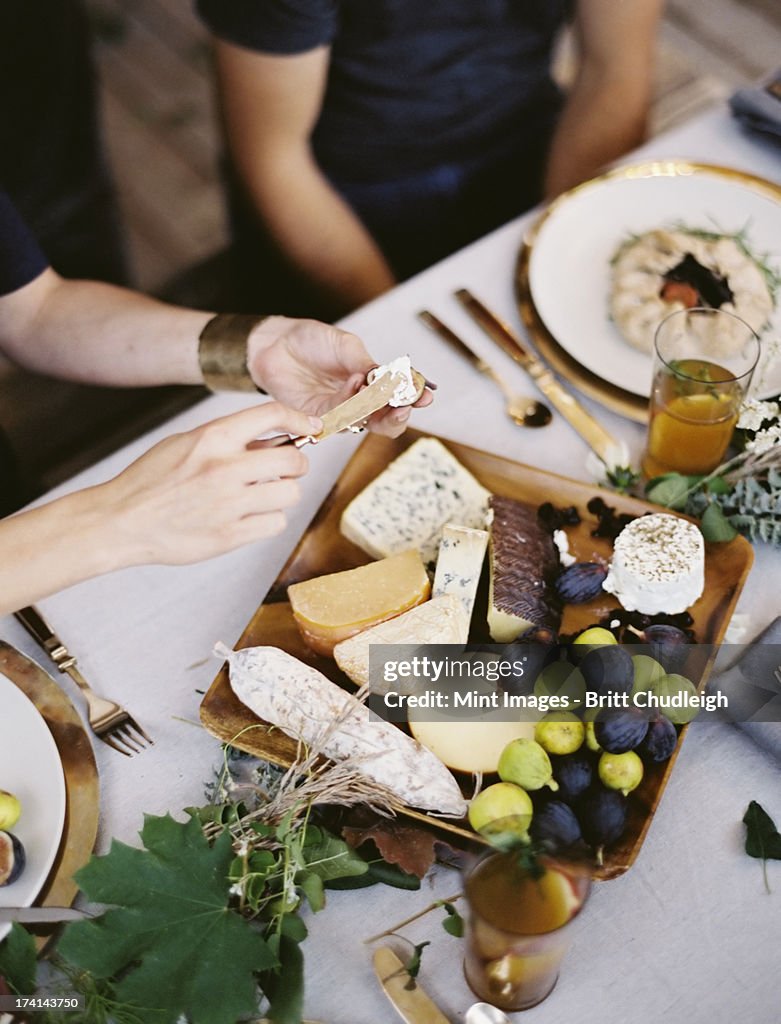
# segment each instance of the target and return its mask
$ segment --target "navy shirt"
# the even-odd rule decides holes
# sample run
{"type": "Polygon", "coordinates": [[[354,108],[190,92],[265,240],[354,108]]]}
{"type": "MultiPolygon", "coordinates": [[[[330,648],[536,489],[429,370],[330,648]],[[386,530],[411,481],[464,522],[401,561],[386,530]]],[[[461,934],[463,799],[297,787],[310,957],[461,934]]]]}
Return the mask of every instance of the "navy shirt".
{"type": "Polygon", "coordinates": [[[313,146],[321,166],[339,180],[357,182],[414,173],[493,150],[512,139],[535,134],[546,117],[553,121],[560,98],[549,71],[553,38],[570,10],[572,0],[195,0],[200,14],[218,37],[256,51],[279,54],[301,53],[323,45],[331,45],[331,60],[323,109],[313,136],[313,146]]]}
{"type": "Polygon", "coordinates": [[[0,189],[0,297],[18,289],[29,283],[41,274],[49,264],[35,239],[21,218],[5,192],[0,189]]]}

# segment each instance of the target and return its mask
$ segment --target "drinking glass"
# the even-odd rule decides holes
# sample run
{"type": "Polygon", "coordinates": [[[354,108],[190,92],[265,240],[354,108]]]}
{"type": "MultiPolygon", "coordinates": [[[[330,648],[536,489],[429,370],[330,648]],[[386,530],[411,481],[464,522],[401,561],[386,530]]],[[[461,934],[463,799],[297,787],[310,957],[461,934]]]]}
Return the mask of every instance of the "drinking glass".
{"type": "Polygon", "coordinates": [[[539,858],[540,875],[513,850],[505,852],[491,852],[479,860],[466,874],[464,890],[468,905],[468,917],[465,930],[464,972],[469,986],[478,997],[502,1009],[514,1011],[530,1008],[544,1000],[555,987],[561,962],[571,942],[571,923],[584,906],[590,892],[591,872],[586,863],[563,861],[548,857],[539,858]]]}
{"type": "Polygon", "coordinates": [[[760,353],[760,342],[752,328],[736,315],[720,309],[697,307],[674,312],[664,319],[656,330],[648,436],[642,466],[645,476],[650,478],[669,472],[688,474],[707,474],[723,461],[760,353]]]}

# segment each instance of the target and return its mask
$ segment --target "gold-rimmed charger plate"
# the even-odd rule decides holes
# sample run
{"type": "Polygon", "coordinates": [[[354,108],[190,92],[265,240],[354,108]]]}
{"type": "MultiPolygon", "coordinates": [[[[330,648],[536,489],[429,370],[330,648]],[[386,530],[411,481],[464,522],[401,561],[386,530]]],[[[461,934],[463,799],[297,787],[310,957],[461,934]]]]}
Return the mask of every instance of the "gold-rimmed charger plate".
{"type": "MultiPolygon", "coordinates": [[[[618,168],[585,182],[560,196],[545,209],[524,238],[515,267],[516,294],[522,320],[541,356],[584,393],[613,410],[638,422],[646,422],[648,411],[646,390],[651,378],[651,358],[630,348],[610,322],[608,313],[610,256],[627,236],[682,221],[692,228],[720,229],[728,233],[748,230],[754,253],[781,262],[781,244],[775,236],[774,224],[781,226],[781,187],[763,178],[730,168],[677,159],[642,163],[618,168]],[[563,280],[557,280],[542,296],[539,282],[550,278],[551,252],[547,259],[548,275],[538,270],[536,293],[532,260],[539,257],[539,238],[552,239],[551,225],[562,233],[565,225],[570,235],[556,240],[554,252],[561,254],[563,280]],[[608,218],[597,204],[620,194],[623,199],[622,212],[608,218]],[[691,192],[705,193],[698,206],[691,201],[691,192]],[[576,210],[586,234],[575,230],[576,210]],[[686,183],[682,188],[668,184],[676,179],[686,183]],[[650,189],[641,183],[650,182],[655,192],[651,203],[650,189]],[[773,213],[773,225],[760,213],[773,213]],[[707,185],[714,191],[711,209],[707,185]],[[625,212],[631,197],[631,212],[625,212]]],[[[781,371],[774,352],[768,348],[768,363],[757,371],[756,385],[760,393],[777,393],[781,371]]],[[[770,328],[781,334],[781,312],[777,306],[770,328]]]]}
{"type": "MultiPolygon", "coordinates": [[[[303,642],[285,595],[291,583],[367,563],[370,558],[339,532],[342,510],[387,464],[423,435],[410,429],[401,437],[393,440],[370,434],[352,457],[289,558],[266,597],[250,619],[234,648],[262,645],[277,646],[347,688],[355,690],[332,659],[314,653],[303,642]]],[[[440,439],[458,460],[489,490],[537,506],[545,501],[579,508],[583,522],[566,530],[575,559],[585,561],[611,556],[611,542],[590,535],[595,521],[585,508],[589,500],[600,492],[598,488],[457,443],[440,439]]],[[[286,768],[296,758],[297,742],[259,719],[232,693],[227,667],[223,665],[201,703],[201,722],[216,738],[286,768]]],[[[720,643],[753,560],[753,549],[745,539],[739,536],[727,544],[706,545],[705,592],[692,610],[698,642],[708,645],[720,643]]],[[[636,859],[673,766],[677,752],[670,761],[649,767],[638,790],[634,792],[626,831],[620,842],[605,854],[605,863],[597,872],[599,878],[613,878],[624,872],[636,859]]],[[[566,605],[562,622],[563,633],[576,633],[618,606],[614,598],[606,595],[585,605],[566,605]]],[[[480,841],[465,823],[447,821],[407,808],[405,816],[436,831],[454,846],[480,841]]],[[[612,492],[601,492],[616,510],[637,516],[659,508],[649,503],[612,492]]],[[[488,640],[487,636],[473,634],[473,639],[488,640]]]]}
{"type": "MultiPolygon", "coordinates": [[[[99,816],[99,778],[92,746],[81,719],[67,695],[43,669],[8,643],[0,640],[0,671],[30,699],[46,722],[59,752],[65,780],[66,808],[62,836],[56,857],[45,882],[34,901],[34,906],[70,906],[79,891],[73,875],[90,859],[96,840],[99,816]]],[[[41,950],[49,941],[49,926],[29,927],[38,936],[37,943],[41,950]]]]}

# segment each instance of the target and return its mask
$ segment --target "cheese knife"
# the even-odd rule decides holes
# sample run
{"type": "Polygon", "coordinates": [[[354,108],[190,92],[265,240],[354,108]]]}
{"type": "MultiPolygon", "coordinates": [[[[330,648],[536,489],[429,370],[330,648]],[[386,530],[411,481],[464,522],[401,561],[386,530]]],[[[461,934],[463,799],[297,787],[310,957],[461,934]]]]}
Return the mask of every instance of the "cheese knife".
{"type": "Polygon", "coordinates": [[[467,289],[460,289],[455,292],[456,298],[472,318],[499,347],[526,371],[539,389],[609,468],[614,465],[617,453],[621,450],[620,443],[610,434],[557,378],[545,363],[526,349],[514,332],[467,289]]]}
{"type": "Polygon", "coordinates": [[[398,1013],[407,1024],[451,1024],[426,993],[422,989],[416,979],[412,979],[399,957],[387,946],[380,946],[375,950],[373,958],[374,968],[383,990],[398,1013]]]}

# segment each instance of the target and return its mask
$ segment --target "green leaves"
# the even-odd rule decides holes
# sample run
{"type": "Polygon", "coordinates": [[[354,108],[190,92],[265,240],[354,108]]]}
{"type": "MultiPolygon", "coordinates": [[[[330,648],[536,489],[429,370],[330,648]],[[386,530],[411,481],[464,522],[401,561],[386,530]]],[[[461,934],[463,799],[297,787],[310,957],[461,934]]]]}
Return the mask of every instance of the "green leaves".
{"type": "Polygon", "coordinates": [[[781,860],[781,837],[773,821],[757,801],[751,801],[743,817],[743,822],[746,826],[745,852],[750,856],[762,860],[763,864],[763,874],[766,891],[770,893],[767,872],[767,859],[781,860]]]}
{"type": "Polygon", "coordinates": [[[446,912],[446,916],[442,923],[444,930],[454,937],[462,938],[464,930],[464,923],[463,919],[452,903],[444,901],[440,904],[446,912]]]}
{"type": "Polygon", "coordinates": [[[726,517],[720,505],[711,502],[706,509],[701,520],[701,530],[705,540],[711,542],[729,542],[737,536],[738,531],[726,517]]]}
{"type": "Polygon", "coordinates": [[[228,906],[229,892],[228,872],[233,856],[227,831],[210,847],[194,817],[184,825],[167,816],[146,818],[141,835],[146,850],[138,850],[115,841],[107,856],[92,859],[76,878],[90,901],[121,906],[98,919],[68,925],[58,950],[67,961],[102,978],[119,978],[114,985],[117,998],[138,1008],[138,1017],[145,1024],[174,1024],[182,1014],[193,1024],[232,1024],[238,1017],[257,1011],[257,990],[254,973],[276,966],[277,960],[264,938],[228,906]]]}
{"type": "Polygon", "coordinates": [[[688,476],[676,473],[668,473],[650,480],[646,486],[646,495],[649,501],[669,508],[681,510],[686,502],[689,492],[701,482],[702,476],[688,476]]]}
{"type": "Polygon", "coordinates": [[[18,995],[30,995],[36,991],[36,949],[33,936],[18,924],[14,923],[6,939],[0,943],[0,976],[4,977],[10,988],[18,995]]]}

